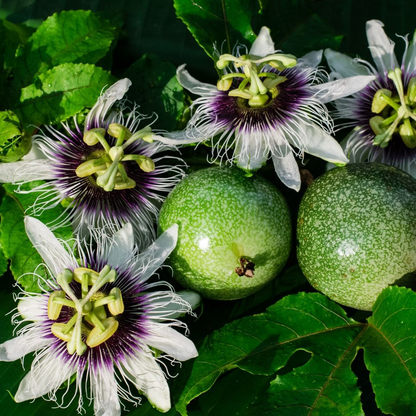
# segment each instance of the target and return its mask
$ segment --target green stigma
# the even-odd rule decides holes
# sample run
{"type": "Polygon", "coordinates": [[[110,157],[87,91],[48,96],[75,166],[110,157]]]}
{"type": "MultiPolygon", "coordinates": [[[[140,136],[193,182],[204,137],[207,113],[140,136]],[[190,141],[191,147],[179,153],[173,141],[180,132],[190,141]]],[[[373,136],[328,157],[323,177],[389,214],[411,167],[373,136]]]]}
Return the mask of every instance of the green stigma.
{"type": "Polygon", "coordinates": [[[408,148],[416,148],[416,136],[415,132],[416,124],[416,78],[411,78],[406,92],[404,89],[402,78],[402,72],[400,68],[396,68],[388,72],[388,78],[392,80],[396,88],[397,95],[393,95],[392,91],[383,88],[377,91],[374,95],[371,108],[372,112],[378,114],[369,120],[370,126],[375,135],[373,144],[382,148],[387,147],[392,138],[395,133],[400,135],[401,139],[408,148]]]}
{"type": "Polygon", "coordinates": [[[125,155],[124,151],[129,145],[138,140],[143,140],[147,142],[153,142],[151,128],[148,126],[133,134],[125,127],[117,123],[113,123],[108,126],[107,132],[104,128],[91,129],[85,133],[83,139],[86,144],[90,146],[101,145],[103,149],[92,152],[88,160],[80,164],[75,171],[76,175],[81,178],[88,177],[92,180],[94,184],[108,192],[125,189],[134,188],[136,185],[135,181],[128,176],[123,162],[131,161],[135,161],[143,171],[150,172],[154,170],[155,166],[153,160],[147,156],[134,154],[130,155],[125,155]],[[117,139],[116,144],[111,148],[104,136],[107,134],[117,139]]]}
{"type": "Polygon", "coordinates": [[[66,306],[73,309],[74,313],[69,321],[65,323],[55,322],[51,327],[51,332],[58,338],[66,342],[68,353],[82,355],[87,351],[87,346],[91,348],[97,346],[111,338],[118,329],[118,322],[115,317],[124,312],[124,305],[120,288],[114,287],[107,296],[99,290],[107,283],[114,282],[117,277],[116,271],[107,265],[99,272],[85,268],[76,268],[73,272],[68,269],[64,269],[63,273],[59,274],[57,280],[62,290],[52,292],[49,297],[48,306],[48,318],[52,320],[58,320],[61,314],[62,307],[66,306]],[[80,284],[81,297],[77,298],[69,284],[74,281],[80,284]]]}
{"type": "Polygon", "coordinates": [[[223,69],[233,62],[236,67],[242,67],[243,72],[231,73],[224,74],[217,83],[217,88],[222,91],[229,91],[229,96],[238,97],[245,100],[249,107],[256,108],[262,107],[266,105],[272,100],[277,97],[279,92],[278,85],[288,79],[273,72],[262,71],[266,64],[280,71],[295,66],[297,62],[293,55],[277,54],[272,54],[261,58],[251,55],[245,55],[237,57],[229,54],[225,54],[220,56],[216,64],[217,68],[223,69]],[[244,78],[238,88],[230,90],[233,78],[244,78]]]}

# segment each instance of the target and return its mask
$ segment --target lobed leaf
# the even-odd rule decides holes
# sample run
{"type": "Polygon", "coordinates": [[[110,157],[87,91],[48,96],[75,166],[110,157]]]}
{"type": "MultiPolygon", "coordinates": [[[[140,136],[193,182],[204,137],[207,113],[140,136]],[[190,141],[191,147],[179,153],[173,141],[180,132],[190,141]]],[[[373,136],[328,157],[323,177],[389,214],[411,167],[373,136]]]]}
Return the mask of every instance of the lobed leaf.
{"type": "Polygon", "coordinates": [[[22,89],[20,98],[20,102],[14,110],[19,116],[23,123],[45,124],[56,123],[75,115],[87,107],[93,107],[103,88],[115,82],[115,78],[109,73],[100,68],[93,65],[85,64],[77,64],[67,63],[55,67],[39,75],[39,80],[27,87],[22,89]]]}
{"type": "Polygon", "coordinates": [[[24,87],[32,83],[35,76],[63,63],[73,63],[94,64],[107,54],[117,33],[117,29],[108,21],[101,18],[97,15],[90,11],[78,10],[76,11],[62,11],[51,16],[43,22],[29,40],[27,46],[19,48],[16,60],[16,69],[15,73],[24,87]]]}
{"type": "Polygon", "coordinates": [[[230,53],[235,45],[245,39],[252,43],[256,37],[251,26],[251,21],[252,15],[258,10],[254,10],[254,2],[247,0],[200,0],[196,1],[188,0],[174,0],[174,4],[177,16],[185,23],[197,42],[205,51],[213,59],[214,45],[224,53],[230,53]]]}
{"type": "MultiPolygon", "coordinates": [[[[38,278],[30,274],[35,272],[42,277],[46,277],[46,270],[44,266],[41,266],[43,262],[37,251],[32,245],[26,234],[24,224],[24,218],[26,210],[34,204],[39,193],[35,192],[23,193],[16,193],[17,186],[6,184],[4,186],[6,193],[0,206],[1,223],[0,226],[0,242],[2,246],[5,257],[10,260],[10,268],[14,277],[25,290],[33,292],[39,292],[38,278]]],[[[64,210],[60,205],[56,207],[45,211],[38,218],[46,224],[52,221],[62,214],[64,210]]],[[[72,229],[70,225],[54,230],[55,235],[65,240],[72,238],[72,229]]],[[[21,186],[22,191],[28,191],[44,182],[36,181],[21,186]]]]}

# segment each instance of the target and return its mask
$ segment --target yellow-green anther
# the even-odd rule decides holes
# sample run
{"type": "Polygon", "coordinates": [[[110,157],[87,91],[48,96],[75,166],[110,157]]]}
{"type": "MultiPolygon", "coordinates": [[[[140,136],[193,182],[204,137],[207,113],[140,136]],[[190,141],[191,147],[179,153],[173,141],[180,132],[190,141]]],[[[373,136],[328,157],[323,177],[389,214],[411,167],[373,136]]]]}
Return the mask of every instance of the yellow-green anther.
{"type": "Polygon", "coordinates": [[[101,159],[92,159],[82,163],[76,168],[75,172],[77,176],[81,178],[86,177],[92,175],[97,172],[105,170],[107,166],[103,158],[99,158],[101,159]]]}
{"type": "MultiPolygon", "coordinates": [[[[150,135],[153,136],[151,127],[150,126],[146,126],[133,134],[127,141],[122,144],[122,148],[125,149],[134,142],[140,139],[144,140],[144,137],[146,137],[150,135]]],[[[151,143],[154,140],[152,139],[151,143]]]]}
{"type": "Polygon", "coordinates": [[[58,338],[66,342],[68,342],[71,340],[73,332],[73,330],[69,331],[69,333],[63,333],[62,330],[64,328],[65,324],[63,323],[54,323],[51,327],[51,331],[53,335],[54,335],[58,338]]]}
{"type": "Polygon", "coordinates": [[[54,320],[58,319],[63,305],[57,303],[53,301],[59,298],[61,298],[59,299],[65,298],[65,292],[63,291],[55,291],[50,294],[48,302],[48,309],[47,307],[48,314],[48,318],[52,320],[54,320]]]}
{"type": "Polygon", "coordinates": [[[252,94],[248,93],[248,92],[237,89],[236,90],[232,90],[227,94],[230,96],[239,97],[245,99],[250,99],[252,96],[252,94]]]}
{"type": "Polygon", "coordinates": [[[124,180],[119,176],[118,175],[115,179],[114,189],[117,190],[127,189],[131,189],[135,187],[136,186],[136,182],[130,178],[128,178],[125,180],[124,180]]]}
{"type": "Polygon", "coordinates": [[[144,171],[145,172],[150,172],[154,171],[155,167],[154,161],[150,158],[146,156],[142,155],[127,155],[121,160],[124,161],[134,161],[139,165],[140,169],[144,171]]]}
{"type": "MultiPolygon", "coordinates": [[[[384,98],[386,97],[390,98],[392,96],[392,92],[390,90],[386,89],[379,89],[375,94],[372,101],[372,105],[371,110],[372,112],[377,114],[381,113],[384,108],[389,104],[387,100],[384,98]]],[[[399,107],[398,104],[397,107],[399,107]]]]}
{"type": "Polygon", "coordinates": [[[93,128],[84,133],[83,140],[87,145],[92,146],[103,140],[105,141],[104,137],[106,133],[106,132],[104,128],[93,128]]]}
{"type": "Polygon", "coordinates": [[[73,328],[77,321],[78,317],[78,313],[75,313],[71,318],[64,326],[62,329],[62,333],[64,334],[68,334],[71,329],[73,328]]]}
{"type": "Polygon", "coordinates": [[[94,310],[87,315],[92,324],[102,332],[105,331],[105,327],[101,320],[98,318],[94,312],[94,310]]]}
{"type": "Polygon", "coordinates": [[[408,86],[407,95],[409,103],[410,104],[414,104],[416,100],[416,77],[412,77],[409,82],[408,86]]]}
{"type": "Polygon", "coordinates": [[[257,65],[261,63],[267,63],[272,66],[279,70],[284,70],[282,69],[294,67],[297,63],[297,59],[294,55],[288,54],[272,54],[264,57],[260,59],[253,61],[257,65]]]}
{"type": "Polygon", "coordinates": [[[92,348],[97,346],[109,339],[113,334],[117,331],[119,323],[112,316],[102,321],[102,322],[106,330],[102,331],[96,327],[92,329],[87,338],[86,342],[88,346],[92,348]]]}
{"type": "Polygon", "coordinates": [[[152,133],[148,134],[147,134],[142,137],[142,140],[148,143],[153,143],[155,135],[152,133]]]}
{"type": "Polygon", "coordinates": [[[111,292],[110,291],[110,295],[99,299],[94,302],[94,308],[100,307],[101,306],[106,305],[110,303],[115,301],[115,296],[111,294],[111,292]]]}
{"type": "Polygon", "coordinates": [[[232,55],[228,54],[224,54],[222,55],[221,55],[216,63],[217,68],[219,69],[223,69],[229,65],[230,61],[237,62],[240,60],[241,61],[244,57],[237,58],[232,55]]]}
{"type": "Polygon", "coordinates": [[[409,119],[405,119],[403,124],[401,125],[399,129],[399,133],[403,141],[407,147],[412,149],[416,147],[416,141],[415,132],[411,123],[409,119]]]}
{"type": "Polygon", "coordinates": [[[254,96],[248,100],[249,105],[252,107],[261,107],[265,105],[269,100],[269,98],[267,94],[262,94],[254,96]]]}
{"type": "Polygon", "coordinates": [[[121,142],[121,143],[131,138],[132,134],[129,129],[122,125],[118,123],[112,123],[108,126],[107,133],[117,139],[123,140],[121,142]]]}
{"type": "Polygon", "coordinates": [[[87,268],[81,267],[74,269],[73,276],[74,276],[74,280],[78,282],[79,283],[83,284],[84,279],[84,275],[87,275],[88,279],[88,285],[91,286],[94,284],[97,279],[99,275],[97,272],[87,268]]]}
{"type": "Polygon", "coordinates": [[[116,316],[124,312],[124,302],[123,302],[121,290],[119,288],[115,287],[110,292],[110,296],[114,296],[115,300],[112,302],[108,304],[108,309],[112,315],[116,316]]]}
{"type": "Polygon", "coordinates": [[[278,76],[272,79],[270,77],[263,81],[263,85],[264,84],[266,88],[270,89],[274,88],[278,85],[286,81],[287,79],[287,77],[283,76],[278,76]]]}
{"type": "Polygon", "coordinates": [[[371,118],[370,117],[369,123],[371,128],[375,135],[379,135],[383,134],[386,130],[386,128],[384,128],[383,129],[382,124],[384,120],[381,116],[375,116],[371,118]]]}
{"type": "Polygon", "coordinates": [[[228,79],[222,79],[218,80],[217,85],[217,89],[220,91],[228,91],[230,88],[232,84],[232,79],[230,78],[228,79]]]}

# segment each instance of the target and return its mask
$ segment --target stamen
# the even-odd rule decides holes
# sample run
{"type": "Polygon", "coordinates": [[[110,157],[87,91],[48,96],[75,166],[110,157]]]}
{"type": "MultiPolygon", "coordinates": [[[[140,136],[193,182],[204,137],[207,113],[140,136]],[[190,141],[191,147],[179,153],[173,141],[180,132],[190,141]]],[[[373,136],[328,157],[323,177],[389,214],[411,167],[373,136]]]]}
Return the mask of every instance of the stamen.
{"type": "Polygon", "coordinates": [[[115,316],[120,314],[124,312],[124,302],[123,302],[121,290],[119,288],[115,287],[110,291],[110,295],[114,296],[114,301],[108,304],[108,308],[111,314],[115,316]]]}
{"type": "Polygon", "coordinates": [[[48,301],[48,318],[52,320],[57,320],[61,312],[62,306],[62,304],[58,304],[55,299],[61,298],[59,299],[65,298],[65,292],[63,291],[55,291],[51,293],[51,294],[48,301]]]}
{"type": "Polygon", "coordinates": [[[119,325],[118,321],[113,318],[114,317],[110,317],[101,322],[104,326],[104,331],[102,331],[96,327],[91,331],[87,338],[86,343],[91,348],[95,347],[108,340],[117,330],[119,325]]]}

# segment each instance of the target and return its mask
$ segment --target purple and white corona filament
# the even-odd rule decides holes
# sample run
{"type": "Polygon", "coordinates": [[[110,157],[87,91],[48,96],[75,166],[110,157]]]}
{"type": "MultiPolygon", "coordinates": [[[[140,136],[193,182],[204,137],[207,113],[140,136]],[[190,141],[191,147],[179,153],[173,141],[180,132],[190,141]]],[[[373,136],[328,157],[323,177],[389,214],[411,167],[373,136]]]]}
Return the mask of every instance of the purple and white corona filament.
{"type": "Polygon", "coordinates": [[[240,55],[241,47],[235,55],[226,54],[220,56],[215,66],[224,72],[216,86],[197,81],[184,69],[184,65],[178,68],[177,75],[182,86],[200,97],[194,101],[195,110],[186,130],[165,135],[172,140],[162,139],[167,143],[186,143],[201,142],[211,138],[214,156],[222,159],[227,158],[236,162],[240,168],[250,171],[258,170],[271,156],[277,174],[284,184],[298,191],[301,183],[299,170],[294,154],[302,159],[305,152],[335,163],[344,163],[349,162],[336,140],[330,136],[333,128],[333,123],[324,104],[358,91],[375,78],[371,76],[360,76],[340,81],[326,82],[326,73],[317,68],[322,56],[322,51],[309,53],[297,61],[294,56],[276,53],[269,29],[263,27],[248,54],[240,55]]]}
{"type": "Polygon", "coordinates": [[[12,317],[15,322],[19,316],[23,318],[16,337],[0,345],[0,361],[13,361],[35,351],[35,357],[29,372],[22,381],[15,396],[16,403],[45,396],[62,407],[64,399],[69,393],[69,382],[75,374],[74,395],[79,394],[78,411],[83,409],[83,393],[87,391],[88,399],[93,400],[95,415],[117,416],[121,414],[121,399],[135,403],[141,400],[127,387],[123,387],[123,381],[129,382],[145,395],[158,410],[165,412],[171,408],[170,395],[165,373],[161,368],[164,357],[171,361],[185,361],[198,355],[193,342],[173,328],[186,329],[186,325],[177,319],[180,315],[191,312],[200,300],[198,294],[191,292],[175,293],[167,282],[149,282],[150,278],[161,265],[176,245],[177,235],[177,225],[164,232],[144,253],[137,254],[131,224],[126,224],[110,238],[104,234],[96,235],[96,248],[76,241],[75,248],[78,260],[65,243],[61,244],[44,224],[34,218],[26,217],[25,222],[27,234],[44,261],[51,277],[43,283],[50,288],[39,294],[22,292],[18,297],[18,312],[12,317]],[[68,387],[62,390],[63,398],[56,393],[64,382],[68,382],[68,387]]]}
{"type": "MultiPolygon", "coordinates": [[[[55,206],[65,200],[70,202],[67,212],[76,232],[84,235],[88,228],[106,228],[110,232],[114,232],[127,222],[132,224],[139,249],[145,249],[155,238],[155,220],[158,214],[160,204],[165,196],[185,174],[178,163],[184,165],[180,159],[171,158],[175,163],[168,165],[162,163],[167,157],[157,157],[158,153],[173,148],[160,142],[160,137],[152,132],[150,124],[141,128],[140,124],[147,117],[139,114],[135,106],[131,109],[126,108],[122,102],[121,109],[111,111],[112,105],[123,98],[131,83],[129,79],[122,79],[106,90],[88,114],[83,132],[75,121],[75,129],[71,130],[67,124],[63,124],[66,134],[60,132],[51,127],[45,127],[45,134],[34,136],[32,150],[20,162],[0,164],[0,182],[8,182],[20,184],[35,180],[47,180],[45,184],[38,186],[30,191],[41,193],[28,214],[37,215],[44,210],[55,206]]],[[[54,220],[50,225],[56,227],[68,220],[68,216],[54,220]]]]}
{"type": "Polygon", "coordinates": [[[375,69],[370,63],[360,59],[351,57],[328,49],[324,52],[332,72],[330,77],[339,79],[353,75],[363,75],[374,74],[376,79],[359,92],[349,97],[337,101],[335,117],[346,121],[343,127],[354,127],[352,131],[342,143],[346,154],[352,162],[361,162],[370,161],[388,164],[399,168],[416,177],[416,44],[416,34],[410,44],[405,36],[405,51],[400,65],[394,53],[394,43],[388,38],[383,29],[383,23],[377,20],[367,21],[366,29],[369,48],[375,63],[375,69]]]}

